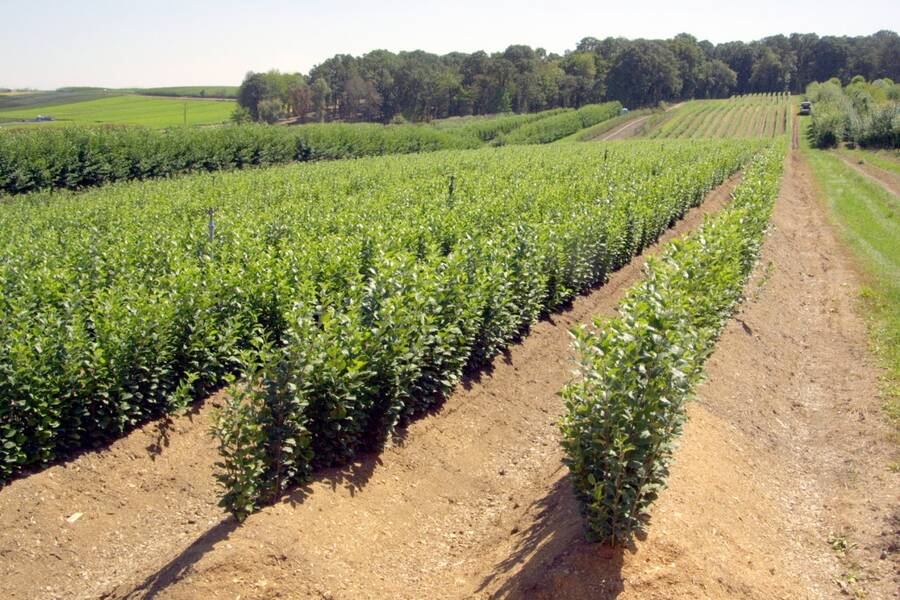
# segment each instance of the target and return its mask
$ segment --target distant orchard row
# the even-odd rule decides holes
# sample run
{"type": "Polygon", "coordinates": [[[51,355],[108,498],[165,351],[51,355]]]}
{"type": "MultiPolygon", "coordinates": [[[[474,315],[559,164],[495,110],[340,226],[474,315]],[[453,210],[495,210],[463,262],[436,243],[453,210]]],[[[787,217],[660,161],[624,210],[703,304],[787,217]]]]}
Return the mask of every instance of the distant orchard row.
{"type": "Polygon", "coordinates": [[[284,127],[249,125],[201,129],[182,128],[163,131],[140,128],[43,128],[0,132],[0,193],[15,194],[58,188],[77,189],[115,181],[164,177],[198,171],[213,171],[294,162],[473,148],[486,144],[547,143],[617,115],[622,105],[611,103],[585,106],[578,110],[558,109],[536,113],[467,121],[453,126],[354,124],[331,123],[284,127]]]}

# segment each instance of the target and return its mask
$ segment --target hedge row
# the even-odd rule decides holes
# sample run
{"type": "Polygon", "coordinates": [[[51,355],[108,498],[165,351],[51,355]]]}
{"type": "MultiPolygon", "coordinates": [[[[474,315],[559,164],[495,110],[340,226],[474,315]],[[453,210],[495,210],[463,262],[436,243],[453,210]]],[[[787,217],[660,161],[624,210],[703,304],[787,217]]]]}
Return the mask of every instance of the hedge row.
{"type": "Polygon", "coordinates": [[[615,101],[601,104],[587,105],[575,111],[565,112],[518,127],[507,134],[497,137],[497,144],[540,144],[549,143],[563,138],[583,129],[615,117],[620,114],[622,106],[619,102],[615,101]]]}
{"type": "Polygon", "coordinates": [[[122,184],[82,192],[30,195],[0,206],[0,479],[113,438],[135,426],[204,396],[254,360],[242,360],[242,353],[270,344],[302,353],[301,389],[308,402],[314,465],[335,463],[382,436],[402,412],[404,418],[430,405],[453,384],[464,362],[490,356],[545,307],[555,307],[629,259],[754,152],[752,144],[725,141],[707,144],[636,142],[619,146],[512,147],[332,161],[122,184]]]}
{"type": "Polygon", "coordinates": [[[867,147],[900,148],[900,85],[887,80],[880,80],[870,83],[854,77],[854,82],[842,88],[839,81],[833,80],[822,83],[813,82],[806,89],[806,98],[812,102],[812,117],[808,132],[811,145],[822,148],[832,147],[844,142],[852,143],[867,147]]]}
{"type": "MultiPolygon", "coordinates": [[[[315,468],[343,463],[360,451],[377,448],[399,424],[436,404],[454,387],[465,365],[488,361],[542,313],[560,306],[628,261],[751,156],[753,146],[729,141],[712,145],[637,143],[615,148],[591,145],[512,147],[472,152],[444,164],[445,154],[417,158],[419,167],[406,166],[401,184],[379,204],[354,202],[354,212],[377,210],[349,240],[323,239],[313,263],[278,268],[295,274],[295,280],[261,296],[279,296],[278,331],[259,332],[244,359],[244,374],[220,413],[215,429],[222,455],[219,477],[224,489],[223,505],[241,519],[261,504],[277,499],[285,487],[304,480],[315,468]],[[443,179],[437,185],[420,165],[430,158],[443,179]]],[[[281,251],[286,256],[306,256],[313,242],[297,237],[281,251]]],[[[362,181],[353,190],[366,193],[362,181]]],[[[337,190],[330,199],[340,202],[337,190]]]]}
{"type": "Polygon", "coordinates": [[[561,114],[574,112],[574,109],[558,108],[540,112],[484,119],[476,119],[461,128],[465,132],[473,134],[479,139],[485,142],[493,140],[502,134],[506,134],[525,125],[546,119],[561,114]]]}
{"type": "Polygon", "coordinates": [[[165,177],[197,171],[214,171],[236,169],[252,166],[266,166],[296,161],[349,158],[477,147],[482,143],[475,134],[467,131],[443,131],[427,126],[330,123],[285,127],[246,125],[215,128],[185,128],[158,130],[133,127],[95,127],[33,128],[0,132],[0,193],[16,194],[38,190],[61,188],[76,189],[115,181],[165,177]]]}
{"type": "Polygon", "coordinates": [[[777,193],[785,148],[782,141],[757,158],[746,172],[727,210],[708,220],[696,232],[670,244],[659,258],[648,260],[645,280],[630,290],[619,307],[619,316],[606,322],[595,320],[596,333],[583,326],[574,330],[575,347],[580,357],[580,378],[563,389],[566,411],[561,425],[563,445],[577,496],[582,504],[591,538],[614,545],[623,543],[644,526],[643,517],[664,486],[675,443],[685,418],[685,405],[701,377],[704,362],[711,352],[721,329],[742,298],[742,289],[758,256],[772,206],[777,193]]]}

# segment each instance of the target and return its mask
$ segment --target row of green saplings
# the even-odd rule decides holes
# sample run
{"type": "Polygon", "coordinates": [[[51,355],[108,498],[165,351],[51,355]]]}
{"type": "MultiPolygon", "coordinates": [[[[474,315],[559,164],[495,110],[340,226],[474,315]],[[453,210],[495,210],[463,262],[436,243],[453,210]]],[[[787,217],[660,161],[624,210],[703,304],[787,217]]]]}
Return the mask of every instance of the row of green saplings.
{"type": "Polygon", "coordinates": [[[749,167],[728,208],[692,234],[670,244],[660,257],[649,259],[645,279],[629,291],[619,307],[618,316],[606,322],[595,320],[596,332],[583,327],[574,330],[574,345],[580,357],[580,377],[561,391],[567,408],[561,424],[563,446],[575,490],[585,515],[589,538],[611,545],[627,544],[634,533],[646,527],[649,508],[665,485],[676,442],[685,420],[685,406],[703,375],[703,367],[724,324],[740,302],[744,286],[757,259],[778,186],[784,150],[782,142],[766,152],[749,167]]]}
{"type": "Polygon", "coordinates": [[[598,105],[588,105],[577,110],[561,109],[482,120],[447,129],[420,125],[386,126],[368,123],[348,124],[342,123],[310,124],[293,127],[254,125],[198,129],[180,128],[166,131],[132,127],[93,127],[40,128],[0,133],[0,194],[18,194],[50,189],[78,189],[116,181],[165,177],[193,172],[239,169],[251,166],[266,166],[296,161],[326,160],[456,149],[472,149],[489,142],[495,145],[545,143],[573,133],[571,126],[586,127],[616,115],[622,107],[617,101],[598,105]]]}
{"type": "MultiPolygon", "coordinates": [[[[243,354],[244,375],[230,390],[212,428],[222,456],[217,476],[224,492],[221,504],[241,520],[261,505],[278,500],[288,486],[304,482],[316,468],[344,463],[359,452],[379,447],[398,426],[435,405],[450,392],[467,364],[476,368],[495,355],[543,311],[551,310],[581,290],[560,290],[544,275],[544,259],[528,246],[537,242],[520,231],[495,249],[492,263],[507,265],[483,281],[478,276],[477,251],[474,247],[430,270],[404,263],[401,256],[379,256],[377,274],[356,294],[354,315],[320,309],[334,303],[312,298],[297,303],[285,320],[289,325],[277,341],[260,332],[251,350],[243,354]],[[494,298],[491,303],[478,300],[482,296],[494,298]]],[[[654,228],[665,226],[657,215],[630,215],[595,230],[600,239],[585,244],[586,253],[603,246],[602,259],[582,287],[593,285],[624,264],[661,233],[654,228]]]]}

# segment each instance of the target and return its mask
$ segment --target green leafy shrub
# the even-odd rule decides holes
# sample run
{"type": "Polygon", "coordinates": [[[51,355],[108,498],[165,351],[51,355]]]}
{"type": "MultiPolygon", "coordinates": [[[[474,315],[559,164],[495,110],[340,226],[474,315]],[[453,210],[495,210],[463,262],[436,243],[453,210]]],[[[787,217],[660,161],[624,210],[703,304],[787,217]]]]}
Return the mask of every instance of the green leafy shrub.
{"type": "Polygon", "coordinates": [[[721,214],[705,221],[697,232],[670,244],[659,258],[648,261],[645,280],[630,290],[619,307],[619,316],[606,322],[596,320],[597,333],[582,326],[574,331],[576,349],[580,356],[580,378],[562,390],[567,410],[562,422],[563,445],[577,495],[582,504],[590,538],[614,545],[624,543],[645,524],[643,518],[665,484],[675,443],[685,418],[684,406],[702,375],[702,368],[722,327],[740,300],[743,286],[755,262],[777,190],[783,155],[782,143],[753,162],[736,191],[731,205],[721,214]]]}
{"type": "MultiPolygon", "coordinates": [[[[584,190],[569,188],[566,196],[558,196],[561,177],[570,182],[573,174],[558,172],[539,188],[520,180],[500,205],[481,197],[478,208],[469,204],[491,227],[487,230],[467,219],[468,226],[457,231],[454,243],[443,236],[429,243],[418,235],[413,249],[374,243],[370,238],[358,248],[361,264],[326,270],[345,284],[314,300],[295,303],[288,317],[286,337],[283,370],[305,374],[301,392],[307,407],[303,420],[312,437],[310,468],[340,464],[362,450],[376,449],[399,424],[434,405],[452,389],[466,364],[479,364],[493,357],[543,312],[555,308],[606,277],[607,273],[625,264],[735,168],[747,155],[720,156],[720,167],[696,164],[673,179],[674,172],[645,162],[656,150],[645,144],[643,159],[630,152],[627,166],[605,149],[590,149],[587,169],[599,168],[584,190]],[[595,192],[629,180],[629,189],[598,204],[590,200],[595,192]],[[613,162],[615,174],[601,174],[605,160],[613,162]]],[[[676,160],[689,158],[672,145],[664,147],[674,155],[665,159],[666,169],[675,169],[676,160]]],[[[526,179],[549,177],[546,169],[535,166],[526,179]]],[[[574,169],[571,150],[554,159],[574,169]]],[[[256,409],[240,415],[255,424],[256,409]]],[[[516,153],[503,153],[506,161],[515,160],[516,153]]],[[[222,504],[228,508],[232,497],[227,494],[222,504]]],[[[461,205],[445,205],[454,214],[461,205]]],[[[239,516],[242,506],[229,507],[239,516]]],[[[255,503],[269,501],[261,494],[255,503]]],[[[517,169],[516,179],[526,175],[517,169]]],[[[719,149],[740,147],[726,144],[719,149]]]]}
{"type": "Polygon", "coordinates": [[[0,479],[106,441],[213,391],[246,369],[246,392],[226,412],[220,434],[224,469],[241,495],[233,495],[236,512],[249,510],[313,467],[340,463],[361,450],[377,447],[396,426],[433,406],[454,386],[466,365],[490,358],[542,313],[560,306],[623,265],[760,148],[759,142],[636,142],[612,146],[491,148],[325,162],[114,185],[82,192],[35,193],[0,206],[0,479]],[[296,439],[309,439],[282,485],[272,485],[273,439],[283,439],[266,411],[283,414],[279,406],[303,407],[296,439]],[[264,480],[243,491],[246,480],[264,480]]]}
{"type": "Polygon", "coordinates": [[[619,102],[608,102],[603,104],[587,105],[575,111],[567,111],[520,126],[503,136],[502,144],[540,144],[549,143],[573,134],[580,130],[615,117],[621,112],[622,106],[619,102]]]}
{"type": "Polygon", "coordinates": [[[889,80],[879,80],[869,83],[857,75],[850,84],[842,88],[839,80],[833,79],[823,83],[814,82],[807,87],[806,98],[812,102],[811,122],[808,131],[810,142],[814,147],[824,148],[833,147],[843,142],[855,143],[865,147],[900,147],[900,104],[897,100],[900,86],[889,80]]]}
{"type": "Polygon", "coordinates": [[[217,171],[301,161],[352,158],[390,154],[424,152],[446,149],[475,148],[481,144],[477,137],[464,131],[444,131],[421,125],[387,126],[366,123],[356,124],[331,123],[281,127],[258,125],[236,125],[218,128],[157,130],[134,127],[79,127],[47,128],[0,131],[0,193],[14,194],[58,188],[76,189],[124,180],[166,177],[198,171],[217,171]]]}
{"type": "Polygon", "coordinates": [[[216,477],[226,491],[221,501],[240,521],[254,511],[259,500],[273,501],[279,497],[287,486],[305,480],[309,473],[310,457],[310,435],[305,426],[305,411],[307,407],[302,390],[303,374],[290,370],[295,361],[280,356],[291,350],[286,347],[276,348],[262,338],[255,338],[253,351],[245,352],[245,381],[243,385],[233,385],[214,421],[212,433],[218,441],[221,460],[216,477]]]}

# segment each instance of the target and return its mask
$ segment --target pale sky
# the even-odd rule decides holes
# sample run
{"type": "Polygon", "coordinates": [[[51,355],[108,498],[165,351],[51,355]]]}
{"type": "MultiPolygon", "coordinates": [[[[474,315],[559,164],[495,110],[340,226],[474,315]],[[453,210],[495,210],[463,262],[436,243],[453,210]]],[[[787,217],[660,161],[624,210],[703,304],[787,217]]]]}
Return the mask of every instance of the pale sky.
{"type": "Polygon", "coordinates": [[[370,2],[351,0],[247,0],[239,2],[227,0],[0,0],[0,87],[29,87],[43,89],[79,85],[114,87],[238,84],[248,70],[306,71],[338,52],[358,55],[380,47],[394,51],[420,49],[440,54],[452,51],[499,51],[511,44],[522,43],[560,53],[571,48],[583,37],[668,38],[682,31],[713,42],[752,40],[779,33],[812,32],[822,35],[863,35],[900,27],[900,0],[813,1],[757,0],[734,3],[723,0],[676,0],[543,2],[468,0],[385,0],[370,2]]]}

